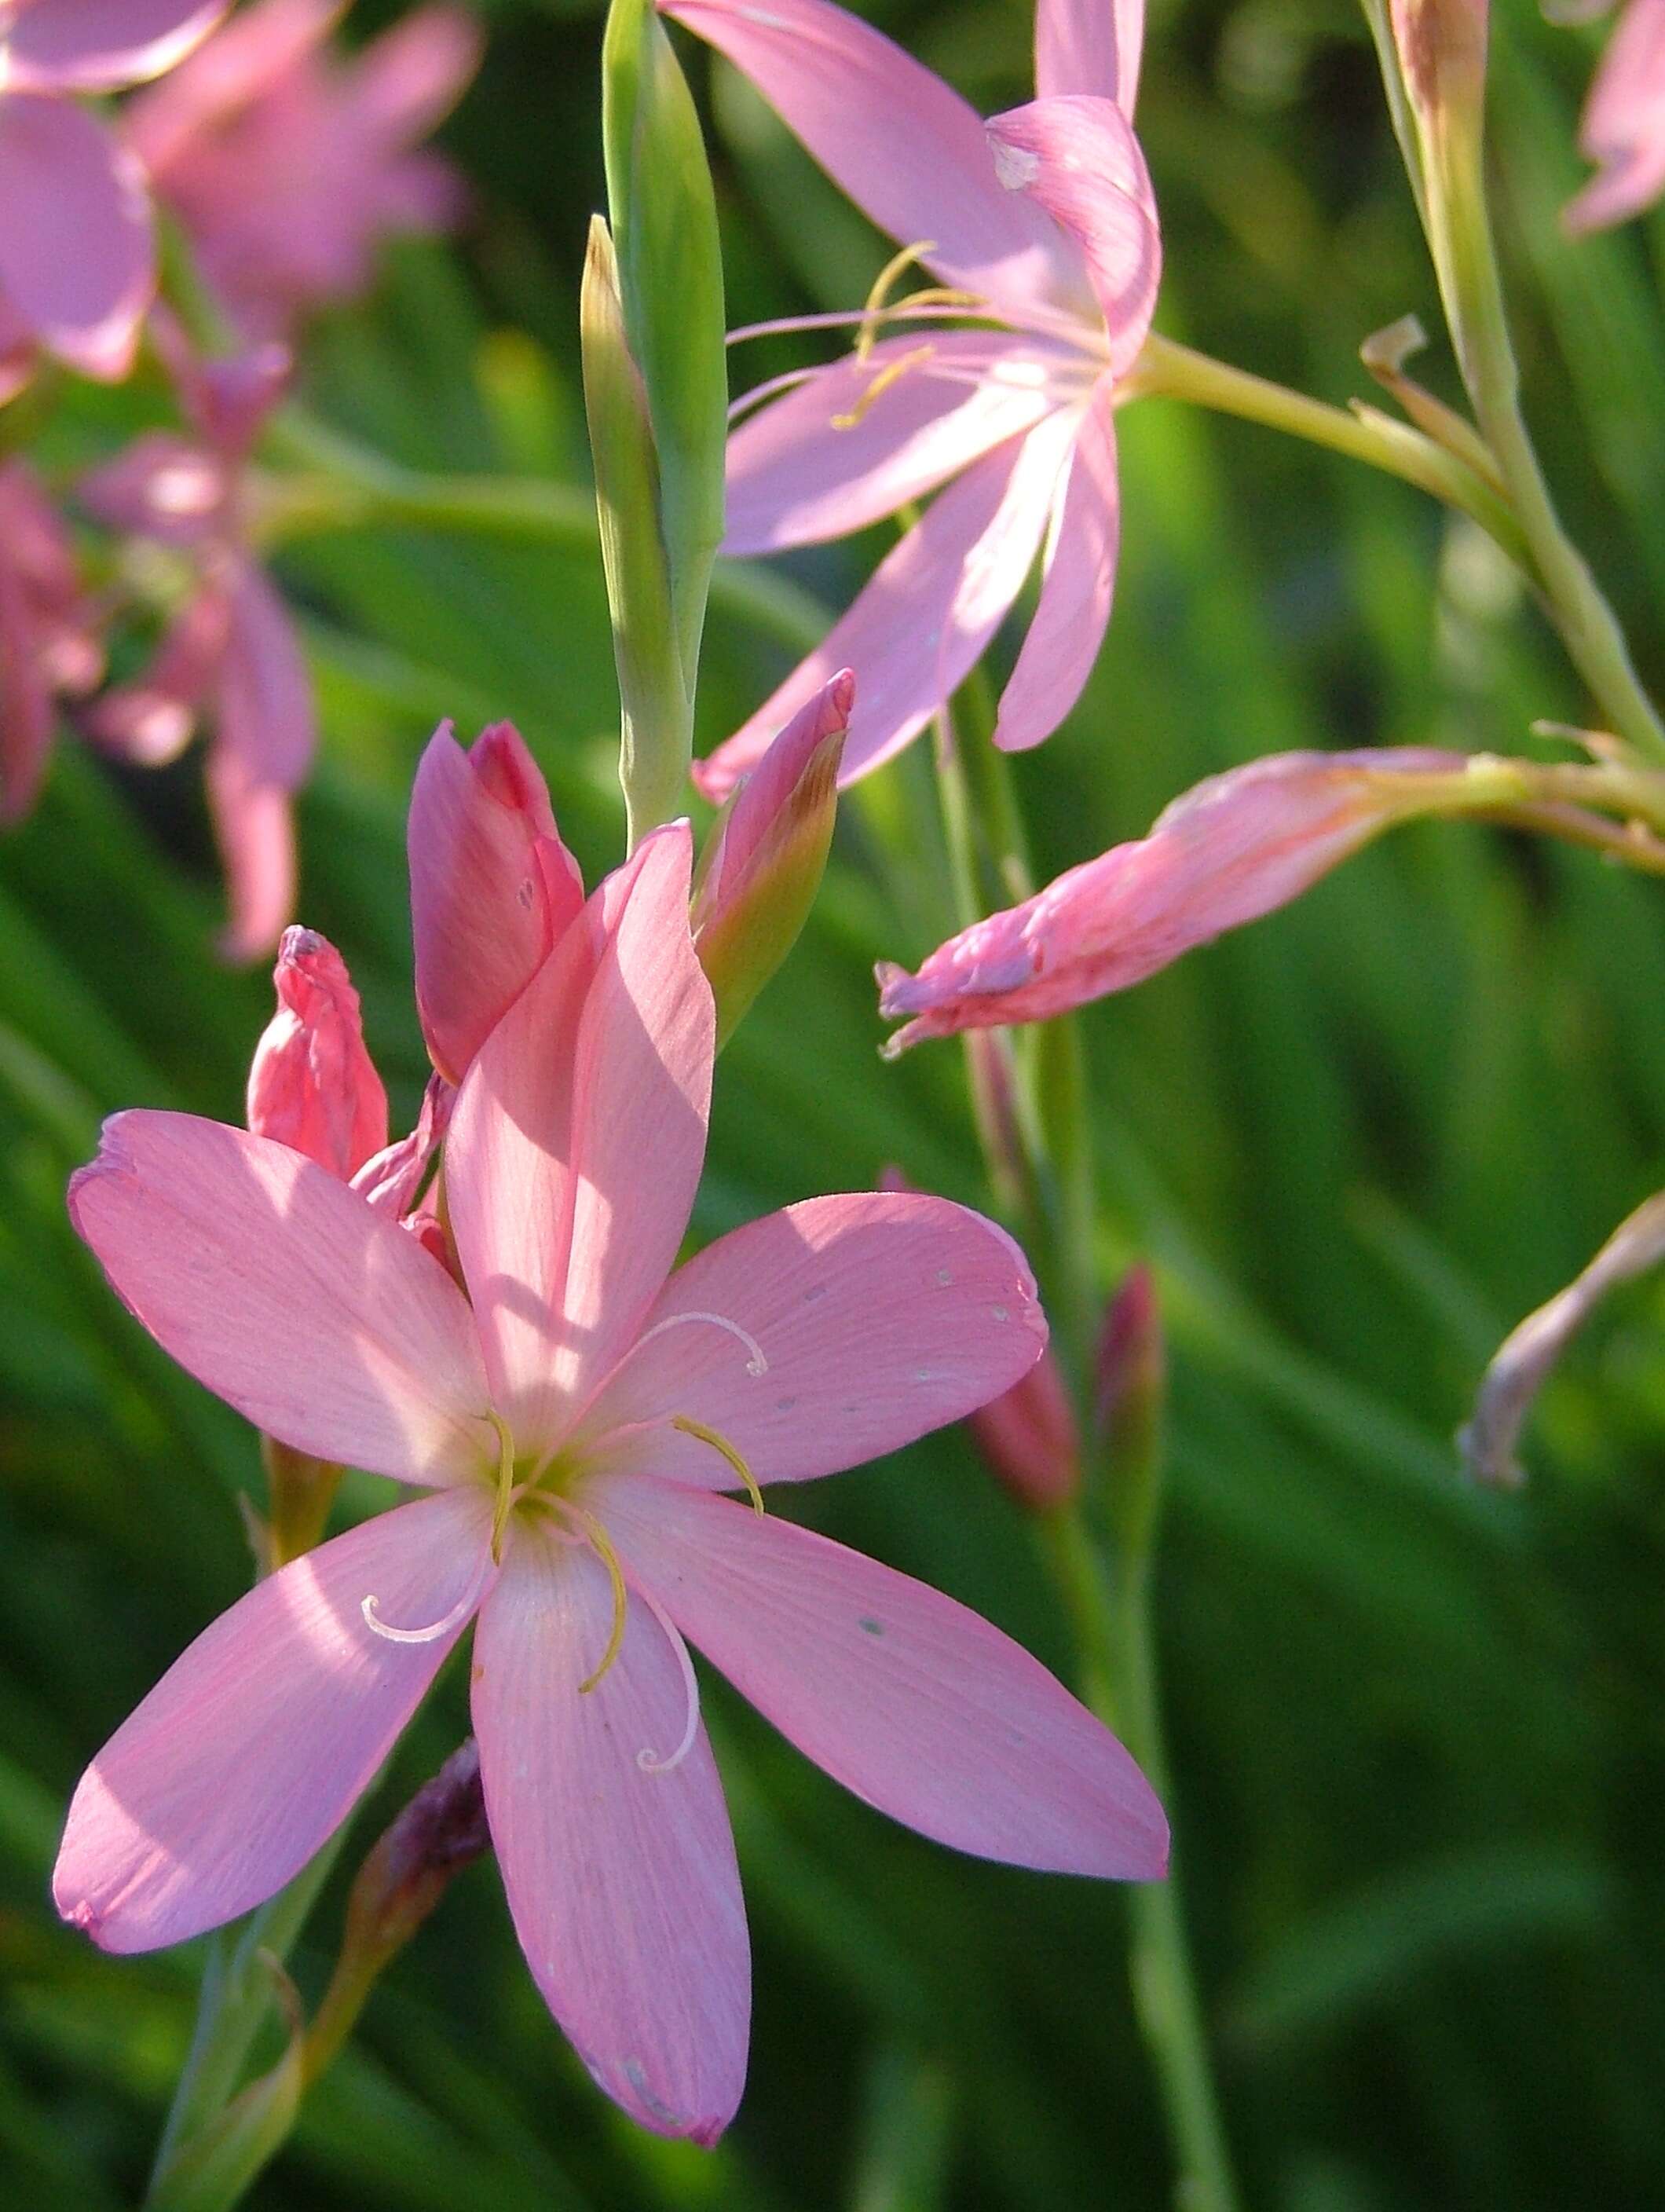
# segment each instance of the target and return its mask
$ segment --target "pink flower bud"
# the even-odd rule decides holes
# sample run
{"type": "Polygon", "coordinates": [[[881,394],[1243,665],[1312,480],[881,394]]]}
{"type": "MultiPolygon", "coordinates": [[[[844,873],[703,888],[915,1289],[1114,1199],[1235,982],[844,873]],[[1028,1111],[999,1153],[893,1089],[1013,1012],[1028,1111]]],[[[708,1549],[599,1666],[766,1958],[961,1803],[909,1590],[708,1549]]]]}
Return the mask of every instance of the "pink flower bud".
{"type": "Polygon", "coordinates": [[[1284,905],[1392,823],[1451,804],[1466,773],[1466,757],[1425,748],[1334,753],[1302,752],[1269,757],[1200,784],[1164,811],[1146,838],[1120,845],[1064,874],[1023,904],[988,917],[944,944],[914,975],[889,963],[878,966],[882,1013],[912,1017],[885,1048],[890,1055],[918,1042],[970,1029],[1043,1020],[1144,981],[1194,947],[1284,905]]]}
{"type": "Polygon", "coordinates": [[[1141,1262],[1130,1268],[1106,1308],[1096,1356],[1094,1414],[1100,1462],[1107,1478],[1109,1503],[1125,1552],[1139,1556],[1148,1549],[1159,1503],[1162,1466],[1161,1431],[1166,1397],[1166,1352],[1154,1279],[1148,1267],[1141,1262]]]}
{"type": "Polygon", "coordinates": [[[275,973],[279,1008],[256,1048],[248,1083],[246,1121],[251,1133],[290,1146],[344,1181],[387,1144],[387,1103],[384,1088],[363,1043],[359,1000],[340,955],[326,939],[311,930],[292,927],[283,933],[275,973]]]}
{"type": "Polygon", "coordinates": [[[468,752],[456,742],[449,721],[440,724],[418,766],[410,813],[409,847],[417,1005],[430,1054],[440,1073],[457,1084],[495,1024],[525,988],[584,902],[577,864],[560,840],[543,776],[514,727],[506,721],[488,727],[468,752]]]}
{"type": "Polygon", "coordinates": [[[969,1425],[992,1472],[1017,1502],[1030,1510],[1043,1511],[1065,1503],[1075,1494],[1080,1481],[1079,1440],[1073,1407],[1058,1363],[1048,1348],[1018,1383],[970,1416],[969,1425]]]}

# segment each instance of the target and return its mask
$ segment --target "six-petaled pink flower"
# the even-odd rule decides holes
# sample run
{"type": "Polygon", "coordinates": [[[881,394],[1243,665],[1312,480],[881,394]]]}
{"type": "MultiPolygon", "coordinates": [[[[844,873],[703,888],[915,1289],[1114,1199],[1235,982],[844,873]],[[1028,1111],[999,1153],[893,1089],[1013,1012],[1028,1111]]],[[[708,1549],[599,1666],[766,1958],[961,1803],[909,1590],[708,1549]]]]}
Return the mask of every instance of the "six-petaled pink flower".
{"type": "Polygon", "coordinates": [[[1629,0],[1600,64],[1587,101],[1580,136],[1581,149],[1599,171],[1566,208],[1567,228],[1578,232],[1608,227],[1639,214],[1665,192],[1665,0],[1629,0]]]}
{"type": "Polygon", "coordinates": [[[882,1013],[907,1022],[888,1042],[887,1052],[969,1029],[1042,1021],[1144,981],[1191,949],[1288,902],[1389,825],[1425,809],[1465,769],[1465,756],[1427,749],[1403,748],[1332,754],[1303,752],[1268,757],[1200,783],[1168,807],[1148,834],[1068,871],[1027,901],[975,924],[934,951],[915,975],[890,963],[879,967],[882,1013]]]}
{"type": "Polygon", "coordinates": [[[820,319],[862,321],[859,350],[772,395],[730,440],[726,551],[750,555],[842,536],[938,493],[829,635],[738,732],[696,769],[707,796],[720,797],[757,761],[776,730],[842,665],[854,669],[859,688],[841,775],[848,784],[905,745],[971,671],[1016,598],[1044,544],[1044,576],[1035,616],[1001,699],[995,741],[1013,750],[1039,744],[1067,714],[1091,669],[1109,618],[1120,534],[1114,416],[1119,384],[1142,348],[1156,299],[1161,250],[1153,192],[1131,124],[1142,33],[1143,0],[1041,0],[1036,20],[1036,100],[984,125],[959,95],[875,30],[825,0],[660,0],[664,9],[744,70],[839,185],[948,289],[886,314],[820,319]]]}
{"type": "Polygon", "coordinates": [[[91,114],[64,94],[103,94],[157,76],[174,65],[211,30],[228,0],[7,0],[0,14],[0,393],[20,380],[31,341],[88,376],[113,381],[127,374],[155,281],[152,221],[143,169],[130,149],[91,114]]]}
{"type": "Polygon", "coordinates": [[[478,24],[462,9],[439,3],[419,9],[348,58],[332,54],[328,38],[343,11],[342,0],[256,0],[168,79],[131,105],[127,128],[161,203],[179,216],[205,278],[247,340],[292,336],[299,319],[320,306],[350,300],[368,287],[376,249],[386,233],[448,228],[464,208],[463,183],[447,161],[416,144],[448,114],[478,67],[482,41],[478,24]]]}
{"type": "Polygon", "coordinates": [[[57,697],[81,696],[97,684],[103,666],[97,614],[82,589],[73,546],[61,519],[27,463],[15,459],[0,465],[0,824],[17,821],[30,810],[39,790],[51,745],[57,697]]]}
{"type": "Polygon", "coordinates": [[[231,919],[222,943],[228,957],[246,960],[271,949],[293,911],[295,878],[292,797],[309,770],[317,739],[313,686],[297,635],[279,591],[252,550],[246,495],[248,461],[261,426],[284,392],[292,367],[287,349],[273,343],[221,361],[197,362],[175,325],[159,311],[152,330],[167,358],[191,434],[151,431],[80,483],[78,498],[107,527],[146,538],[185,554],[191,565],[191,586],[142,677],[105,693],[82,717],[90,735],[133,761],[156,765],[179,754],[204,718],[213,731],[205,765],[206,789],[228,876],[231,919]]]}
{"type": "Polygon", "coordinates": [[[684,1635],[800,1747],[860,1796],[945,1844],[1025,1865],[1115,1877],[1158,1877],[1166,1863],[1163,1814],[1127,1753],[1033,1658],[951,1600],[724,1492],[812,1478],[896,1448],[1007,1389],[1037,1358],[1046,1335],[1023,1256],[994,1225],[945,1200],[879,1193],[812,1199],[738,1230],[675,1268],[704,1155],[715,1012],[688,929],[690,837],[684,823],[653,833],[584,906],[468,1067],[445,1147],[446,1205],[465,1289],[394,1222],[298,1151],[189,1115],[118,1115],[70,1193],[74,1221],[137,1318],[191,1372],[290,1448],[428,1490],[272,1574],[203,1634],[94,1760],[75,1795],[53,1883],[61,1911],[116,1952],[167,1944],[228,1920],[276,1892],[321,1847],[364,1788],[472,1616],[471,1698],[489,1824],[516,1929],[537,1984],[600,2086],[649,2129],[712,2141],[740,2098],[748,2036],[749,1950],[734,1851],[684,1635]]]}

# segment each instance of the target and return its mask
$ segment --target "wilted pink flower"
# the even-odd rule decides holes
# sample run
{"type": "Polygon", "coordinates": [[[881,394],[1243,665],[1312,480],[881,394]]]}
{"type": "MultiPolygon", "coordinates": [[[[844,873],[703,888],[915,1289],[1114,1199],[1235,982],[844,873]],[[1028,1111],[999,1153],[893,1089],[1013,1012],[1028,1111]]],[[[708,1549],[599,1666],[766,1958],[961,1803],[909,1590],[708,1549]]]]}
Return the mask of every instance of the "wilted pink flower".
{"type": "Polygon", "coordinates": [[[1584,112],[1580,139],[1581,149],[1600,171],[1566,208],[1565,220],[1569,230],[1584,232],[1615,224],[1640,213],[1665,191],[1665,0],[1629,0],[1597,70],[1584,112]]]}
{"type": "Polygon", "coordinates": [[[115,381],[127,374],[155,281],[151,214],[142,170],[132,154],[92,115],[59,95],[105,94],[155,76],[179,61],[224,13],[229,0],[11,0],[0,15],[0,200],[7,212],[0,233],[0,379],[15,384],[20,348],[30,339],[85,375],[115,381]]]}
{"type": "Polygon", "coordinates": [[[449,112],[478,67],[482,41],[479,27],[460,7],[422,7],[349,58],[333,54],[328,36],[343,12],[342,0],[256,0],[164,83],[131,104],[127,127],[160,198],[185,227],[204,276],[248,339],[290,336],[297,319],[322,304],[353,299],[370,284],[375,249],[387,232],[447,228],[462,210],[462,183],[447,161],[413,148],[449,112]]]}
{"type": "Polygon", "coordinates": [[[38,793],[52,736],[55,697],[80,696],[95,685],[103,667],[94,611],[82,592],[74,553],[64,525],[26,462],[15,459],[0,465],[0,823],[17,821],[29,811],[38,793]]]}
{"type": "Polygon", "coordinates": [[[196,362],[173,323],[158,314],[155,322],[192,434],[150,432],[81,482],[79,496],[90,513],[110,528],[152,539],[190,556],[195,583],[142,677],[106,692],[82,718],[90,734],[133,761],[156,765],[178,755],[204,718],[214,725],[205,781],[229,884],[231,917],[223,947],[230,958],[252,958],[272,948],[294,908],[295,860],[291,797],[309,770],[317,736],[313,690],[300,644],[280,592],[250,548],[244,498],[248,457],[264,420],[282,397],[291,368],[287,349],[272,343],[224,361],[196,362]]]}
{"type": "Polygon", "coordinates": [[[398,1225],[297,1152],[171,1112],[119,1115],[70,1190],[73,1219],[143,1324],[200,1380],[294,1449],[431,1490],[310,1553],[261,1583],[201,1636],[94,1760],[76,1794],[53,1882],[59,1910],[112,1951],[143,1951],[224,1923],[273,1893],[319,1850],[372,1777],[471,1617],[480,1615],[470,1680],[487,1812],[515,1924],[535,1980],[600,2086],[649,2129],[710,2142],[735,2110],[744,2073],[750,1978],[738,1869],[684,1634],[810,1755],[862,1797],[945,1843],[1027,1865],[1138,1879],[1164,1870],[1166,1827],[1151,1791],[1118,1743],[1034,1659],[951,1600],[720,1492],[817,1476],[898,1447],[1009,1387],[1036,1358],[1045,1334],[1022,1255],[992,1224],[937,1199],[863,1194],[803,1202],[725,1237],[673,1273],[703,1159],[714,1013],[687,927],[691,844],[685,823],[653,833],[597,891],[471,1063],[447,1139],[446,1200],[470,1297],[398,1225]]]}
{"type": "Polygon", "coordinates": [[[847,535],[945,485],[829,635],[735,735],[696,769],[705,794],[720,798],[794,711],[842,665],[860,685],[840,780],[849,783],[905,745],[981,658],[1046,541],[1046,572],[1035,617],[1000,702],[995,742],[1010,750],[1036,745],[1065,717],[1091,668],[1109,617],[1120,531],[1114,416],[1117,385],[1142,348],[1158,290],[1161,251],[1153,193],[1131,124],[1143,23],[1141,0],[1040,0],[1036,21],[1036,100],[984,125],[957,94],[875,30],[824,0],[660,0],[665,9],[744,70],[839,185],[947,288],[913,307],[817,320],[862,322],[858,351],[797,381],[735,432],[729,448],[726,551],[750,555],[847,535]],[[927,327],[925,314],[967,321],[960,330],[927,327]]]}
{"type": "Polygon", "coordinates": [[[408,842],[417,1007],[431,1057],[441,1075],[457,1084],[490,1030],[532,978],[583,902],[582,880],[576,863],[560,839],[543,775],[512,723],[492,724],[465,752],[446,720],[435,730],[416,771],[409,817],[408,842]]]}
{"type": "Polygon", "coordinates": [[[963,1030],[1042,1020],[1145,980],[1186,951],[1289,902],[1388,826],[1435,803],[1443,781],[1464,771],[1465,757],[1425,748],[1335,753],[1303,752],[1269,757],[1200,783],[1167,809],[1145,838],[1121,845],[1062,875],[1027,902],[976,923],[936,950],[915,975],[888,963],[878,968],[883,1014],[912,1018],[888,1041],[887,1052],[963,1030]]]}
{"type": "Polygon", "coordinates": [[[386,1090],[364,1044],[359,999],[338,951],[317,932],[293,927],[283,933],[274,975],[279,1008],[257,1045],[247,1085],[246,1122],[252,1133],[290,1146],[345,1182],[388,1145],[388,1112],[386,1090]]]}

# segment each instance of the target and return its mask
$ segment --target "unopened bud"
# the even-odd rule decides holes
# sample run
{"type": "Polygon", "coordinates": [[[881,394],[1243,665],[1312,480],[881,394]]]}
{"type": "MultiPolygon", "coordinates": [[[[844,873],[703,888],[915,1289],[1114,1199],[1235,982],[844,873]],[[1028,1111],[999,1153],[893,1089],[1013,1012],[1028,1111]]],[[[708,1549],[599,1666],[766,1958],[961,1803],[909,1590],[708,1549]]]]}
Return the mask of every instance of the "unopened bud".
{"type": "Polygon", "coordinates": [[[1124,1551],[1140,1553],[1148,1549],[1159,1504],[1163,1422],[1166,1394],[1166,1355],[1155,1284],[1148,1265],[1140,1262],[1129,1270],[1106,1309],[1097,1351],[1094,1408],[1098,1456],[1107,1486],[1106,1501],[1124,1551]]]}
{"type": "Polygon", "coordinates": [[[417,1006],[430,1056],[441,1076],[457,1085],[492,1028],[523,990],[583,902],[582,882],[577,865],[560,839],[544,777],[513,724],[491,725],[465,752],[448,721],[440,724],[422,756],[413,787],[408,834],[417,1006]]]}
{"type": "Polygon", "coordinates": [[[990,1470],[1018,1504],[1041,1513],[1067,1502],[1078,1491],[1080,1480],[1079,1437],[1068,1390],[1055,1358],[1048,1348],[1018,1383],[970,1416],[969,1425],[990,1470]]]}
{"type": "Polygon", "coordinates": [[[720,1047],[788,955],[804,924],[824,873],[836,817],[837,774],[854,693],[854,678],[841,670],[782,729],[750,775],[732,794],[708,839],[696,881],[690,914],[695,947],[716,998],[720,1047]]]}
{"type": "Polygon", "coordinates": [[[1442,129],[1455,122],[1477,125],[1484,95],[1488,40],[1488,0],[1389,0],[1392,28],[1405,83],[1421,128],[1442,129]]]}
{"type": "Polygon", "coordinates": [[[257,1046],[247,1086],[247,1125],[252,1133],[290,1146],[344,1181],[387,1143],[386,1093],[363,1042],[359,999],[338,951],[317,932],[292,927],[283,933],[274,975],[279,1008],[257,1046]]]}

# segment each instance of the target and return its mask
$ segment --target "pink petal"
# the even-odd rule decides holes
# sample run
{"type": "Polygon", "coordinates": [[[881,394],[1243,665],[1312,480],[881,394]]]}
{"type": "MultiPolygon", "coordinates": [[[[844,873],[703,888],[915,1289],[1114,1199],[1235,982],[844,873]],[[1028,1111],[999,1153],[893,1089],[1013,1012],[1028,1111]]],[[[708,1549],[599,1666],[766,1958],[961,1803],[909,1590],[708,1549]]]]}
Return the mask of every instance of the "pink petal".
{"type": "Polygon", "coordinates": [[[274,1894],[320,1850],[374,1778],[465,1626],[489,1568],[490,1498],[472,1488],[397,1508],[317,1548],[264,1580],[197,1638],[90,1765],[73,1798],[52,1882],[58,1911],[109,1952],[140,1952],[182,1941],[229,1921],[274,1894]],[[438,1636],[415,1641],[376,1634],[363,1610],[372,1598],[380,1620],[406,1631],[456,1620],[438,1636]]]}
{"type": "Polygon", "coordinates": [[[26,91],[96,94],[117,90],[161,75],[175,65],[207,35],[230,5],[230,0],[26,0],[5,28],[5,58],[11,81],[26,91]]]}
{"type": "Polygon", "coordinates": [[[296,866],[293,807],[289,792],[281,784],[264,780],[236,748],[217,742],[210,750],[204,769],[205,788],[216,841],[227,876],[229,914],[218,945],[222,957],[234,963],[254,960],[273,951],[295,910],[296,866]]]}
{"type": "Polygon", "coordinates": [[[650,1312],[641,1338],[582,1419],[580,1440],[594,1440],[626,1424],[615,1458],[703,1487],[732,1488],[734,1475],[711,1446],[665,1425],[681,1413],[718,1431],[744,1456],[759,1483],[808,1479],[863,1462],[965,1415],[1018,1381],[1037,1358],[1047,1335],[1027,1262],[1006,1232],[973,1212],[940,1199],[912,1194],[865,1193],[812,1199],[745,1225],[708,1247],[674,1274],[650,1312]]]}
{"type": "Polygon", "coordinates": [[[1037,0],[1036,23],[1036,89],[1041,98],[1072,94],[1092,94],[1115,100],[1131,122],[1134,110],[1144,30],[1145,0],[1037,0]]]}
{"type": "Polygon", "coordinates": [[[101,381],[118,381],[131,368],[141,321],[153,295],[155,272],[150,210],[138,163],[90,114],[69,102],[26,93],[0,94],[0,199],[7,216],[0,228],[0,280],[9,303],[44,347],[83,374],[101,381]]]}
{"type": "Polygon", "coordinates": [[[289,609],[266,572],[253,560],[243,559],[234,570],[229,595],[229,627],[221,682],[217,727],[222,745],[238,754],[255,781],[291,792],[305,780],[317,743],[316,714],[311,679],[289,609]]]}
{"type": "Polygon", "coordinates": [[[310,930],[292,927],[284,933],[274,977],[279,1007],[256,1048],[247,1087],[246,1123],[252,1133],[289,1145],[345,1182],[387,1144],[388,1109],[386,1091],[363,1042],[360,1001],[340,953],[324,937],[310,930]]]}
{"type": "Polygon", "coordinates": [[[488,1815],[517,1934],[538,1987],[599,2087],[647,2129],[710,2144],[732,2118],[744,2087],[749,2024],[750,1966],[744,1907],[722,1790],[702,1728],[674,1765],[690,1714],[683,1668],[665,1631],[640,1601],[632,1600],[617,1659],[589,1692],[579,1687],[597,1669],[612,1628],[613,1595],[599,1559],[536,1523],[516,1528],[501,1580],[483,1610],[475,1646],[472,1701],[488,1815]]]}
{"type": "Polygon", "coordinates": [[[641,1476],[608,1483],[594,1498],[633,1583],[648,1592],[750,1701],[810,1758],[864,1801],[934,1839],[973,1854],[1039,1869],[1132,1880],[1159,1879],[1167,1869],[1168,1827],[1156,1797],[1127,1752],[1041,1664],[992,1625],[945,1595],[821,1536],[731,1501],[641,1476]]]}
{"type": "Polygon", "coordinates": [[[1002,696],[994,736],[995,744],[1006,750],[1028,750],[1048,738],[1074,706],[1095,663],[1109,618],[1120,538],[1120,495],[1114,420],[1115,392],[1112,377],[1101,377],[1080,422],[1062,493],[1061,509],[1034,617],[1002,696]]]}
{"type": "Polygon", "coordinates": [[[143,433],[112,459],[81,477],[76,490],[80,505],[99,522],[114,532],[148,537],[165,544],[193,548],[220,529],[231,487],[224,464],[196,441],[169,432],[143,433]]]}
{"type": "Polygon", "coordinates": [[[1111,371],[1122,374],[1136,358],[1149,329],[1161,277],[1161,241],[1153,191],[1138,142],[1122,110],[1109,99],[1072,95],[1042,99],[993,118],[987,126],[1000,176],[1008,189],[1031,199],[1079,243],[1108,334],[1111,371]]]}
{"type": "Polygon", "coordinates": [[[248,103],[285,80],[325,39],[343,11],[342,0],[256,0],[226,22],[211,40],[162,82],[130,103],[124,112],[127,135],[150,174],[165,191],[173,181],[168,173],[175,163],[212,138],[248,103]]]}
{"type": "Polygon", "coordinates": [[[202,705],[217,685],[229,624],[227,595],[216,583],[205,583],[190,598],[174,618],[142,677],[106,691],[83,712],[81,723],[89,736],[125,757],[145,766],[161,765],[176,757],[191,738],[202,705]]]}
{"type": "Polygon", "coordinates": [[[117,1294],[169,1354],[263,1431],[303,1452],[417,1483],[447,1485],[495,1457],[485,1382],[467,1304],[443,1271],[390,1220],[300,1152],[224,1125],[179,1113],[132,1110],[106,1121],[99,1157],[71,1179],[68,1201],[74,1226],[101,1262],[117,1294]]]}
{"type": "Polygon", "coordinates": [[[1586,106],[1579,141],[1582,152],[1601,170],[1566,208],[1564,220],[1570,231],[1581,233],[1620,222],[1642,211],[1665,191],[1665,0],[1630,0],[1597,70],[1586,106]]]}
{"type": "Polygon", "coordinates": [[[511,723],[489,726],[466,753],[456,742],[449,721],[439,725],[419,763],[411,798],[408,836],[417,1004],[431,1055],[447,1079],[458,1082],[492,1028],[530,981],[583,903],[582,881],[576,864],[561,842],[542,774],[511,723]]]}
{"type": "Polygon", "coordinates": [[[366,46],[351,66],[350,115],[355,128],[392,146],[413,142],[434,131],[450,112],[478,68],[484,47],[480,24],[462,8],[435,4],[419,9],[366,46]]]}
{"type": "Polygon", "coordinates": [[[828,365],[746,420],[730,437],[727,457],[726,553],[744,556],[847,534],[896,513],[992,448],[1036,423],[1053,404],[1049,381],[1079,359],[1069,349],[1027,337],[1013,339],[989,332],[921,332],[879,340],[864,362],[853,356],[828,365]],[[882,380],[919,356],[888,386],[882,380]]]}
{"type": "Polygon", "coordinates": [[[778,731],[842,667],[854,671],[858,690],[839,781],[845,787],[898,752],[947,700],[978,660],[1016,598],[1042,538],[1054,488],[1074,430],[1073,411],[1058,410],[1022,438],[1009,441],[967,468],[890,553],[844,617],[734,736],[694,768],[702,794],[717,802],[762,758],[778,731]]]}
{"type": "Polygon", "coordinates": [[[1013,1387],[991,1401],[970,1417],[970,1429],[991,1471],[1019,1505],[1042,1513],[1075,1496],[1080,1486],[1081,1444],[1073,1406],[1057,1361],[1049,1348],[1013,1387]]]}
{"type": "Polygon", "coordinates": [[[959,95],[883,34],[827,0],[772,0],[766,9],[739,0],[660,0],[665,11],[714,46],[748,76],[824,169],[872,222],[902,245],[932,245],[924,264],[945,283],[971,290],[1023,318],[1052,301],[1073,312],[1081,291],[1079,260],[1028,205],[1003,198],[994,180],[978,117],[959,95]]]}

